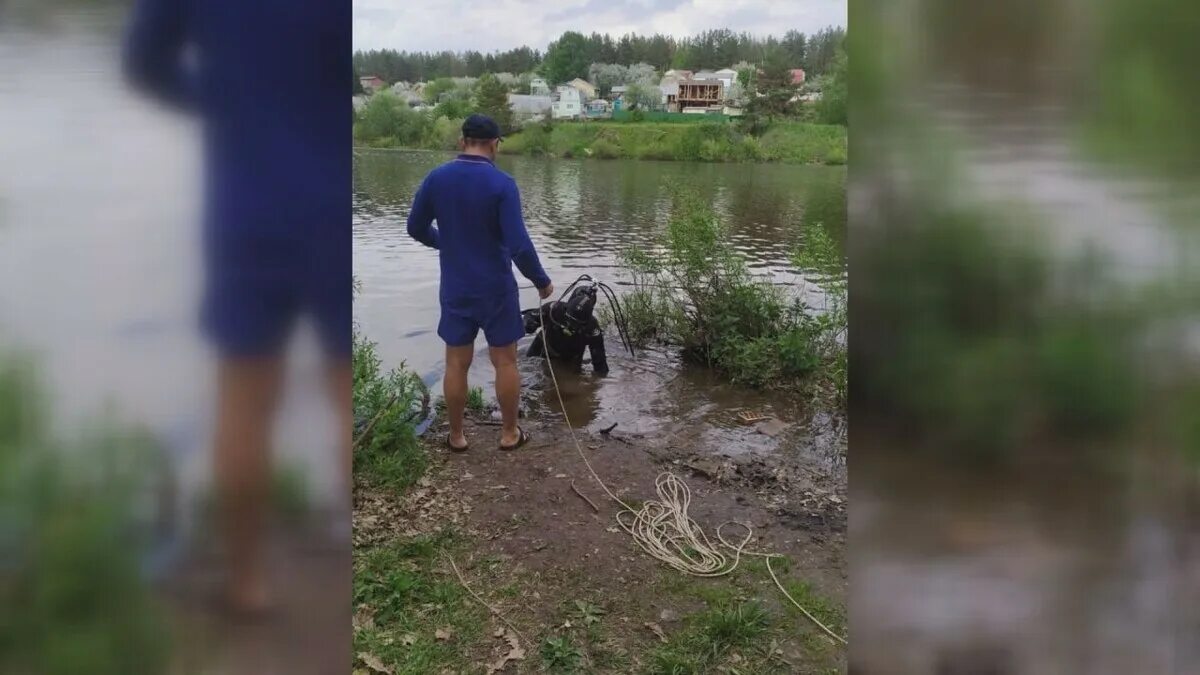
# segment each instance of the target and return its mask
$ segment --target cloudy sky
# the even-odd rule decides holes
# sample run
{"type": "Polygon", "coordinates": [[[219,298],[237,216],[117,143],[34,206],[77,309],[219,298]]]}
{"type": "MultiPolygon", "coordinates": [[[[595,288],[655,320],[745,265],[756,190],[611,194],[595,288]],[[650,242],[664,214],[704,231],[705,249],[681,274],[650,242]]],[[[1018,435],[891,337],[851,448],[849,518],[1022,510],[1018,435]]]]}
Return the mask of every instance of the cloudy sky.
{"type": "Polygon", "coordinates": [[[354,43],[356,49],[389,48],[408,51],[473,50],[488,52],[526,45],[544,51],[548,43],[566,30],[606,33],[616,36],[630,32],[642,34],[662,33],[678,37],[689,36],[711,28],[728,28],[738,32],[780,36],[792,27],[809,34],[829,25],[846,26],[847,0],[613,0],[354,0],[354,43]]]}

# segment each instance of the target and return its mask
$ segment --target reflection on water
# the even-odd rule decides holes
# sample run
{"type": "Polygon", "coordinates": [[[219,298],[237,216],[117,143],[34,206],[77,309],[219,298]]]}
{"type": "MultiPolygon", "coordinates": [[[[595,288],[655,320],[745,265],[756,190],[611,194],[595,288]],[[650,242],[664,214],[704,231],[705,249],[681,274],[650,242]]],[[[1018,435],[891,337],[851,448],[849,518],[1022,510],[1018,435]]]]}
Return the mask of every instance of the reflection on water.
{"type": "MultiPolygon", "coordinates": [[[[935,0],[889,3],[888,39],[873,41],[874,59],[917,75],[908,79],[878,74],[887,99],[914,117],[897,114],[896,127],[855,127],[879,172],[856,174],[852,190],[856,247],[867,248],[874,227],[924,234],[919,244],[937,248],[934,236],[977,236],[947,211],[1003,228],[1020,227],[1028,248],[1000,246],[1001,238],[940,251],[950,263],[1020,271],[1023,263],[1055,280],[1045,292],[1010,291],[1022,308],[1052,305],[1044,316],[1010,309],[1003,300],[941,287],[937,291],[982,311],[987,323],[973,330],[920,333],[912,372],[918,385],[956,367],[973,386],[952,390],[952,396],[977,402],[936,419],[875,428],[857,412],[851,433],[852,671],[873,675],[946,673],[1137,675],[1200,673],[1200,515],[1195,464],[1182,461],[1170,400],[1194,381],[1197,363],[1173,348],[1180,322],[1159,304],[1180,291],[1196,249],[1171,221],[1181,200],[1168,201],[1169,185],[1087,159],[1079,112],[1091,113],[1096,103],[1073,98],[1110,82],[1080,82],[1073,68],[1101,61],[1100,54],[1079,52],[1057,59],[1032,47],[1077,49],[1097,37],[1070,34],[1091,29],[1090,22],[1036,25],[1031,14],[1083,8],[1077,2],[1014,3],[996,12],[998,5],[935,0]],[[1130,401],[1130,427],[1106,434],[1103,417],[1079,428],[1047,420],[992,463],[968,464],[981,442],[943,443],[942,429],[974,414],[998,435],[1037,416],[1039,380],[1067,368],[1091,345],[1120,346],[1121,336],[1096,319],[1117,312],[1116,326],[1140,332],[1135,356],[1117,348],[1115,361],[1136,371],[1133,377],[1070,377],[1065,396],[1072,403],[1099,392],[1130,401]],[[1010,337],[1021,346],[1036,344],[1040,333],[1072,320],[1081,326],[1061,350],[1021,367],[1029,371],[1009,381],[999,367],[972,379],[971,349],[1010,337]],[[917,11],[985,22],[994,34],[982,41],[961,37],[980,34],[950,22],[931,28],[910,20],[917,11]],[[1090,255],[1087,292],[1071,296],[1075,260],[1090,255]],[[1014,414],[995,395],[1008,386],[1022,403],[1014,414]],[[1047,78],[1062,78],[1036,97],[1021,88],[1047,78]],[[999,81],[933,74],[939,69],[968,70],[999,81]],[[942,182],[941,161],[953,166],[954,181],[942,182]],[[919,230],[911,222],[939,222],[944,229],[919,230]]],[[[901,281],[894,298],[919,295],[923,269],[897,264],[855,269],[858,288],[901,281]]],[[[913,314],[937,304],[918,297],[913,314]]],[[[1003,354],[991,353],[978,360],[1003,364],[1003,354]]],[[[911,333],[926,329],[915,321],[905,328],[911,333]]],[[[892,341],[914,338],[900,330],[892,341]]]]}
{"type": "Polygon", "coordinates": [[[1056,473],[996,472],[985,482],[974,472],[949,472],[944,465],[910,457],[900,460],[872,450],[869,434],[854,432],[855,481],[851,484],[853,546],[851,619],[860,648],[854,656],[863,673],[1191,673],[1199,655],[1195,641],[1200,619],[1192,602],[1200,588],[1197,566],[1196,510],[1181,499],[1187,476],[1146,475],[1149,467],[1131,468],[1132,475],[1090,474],[1065,462],[1056,473]]]}
{"type": "MultiPolygon", "coordinates": [[[[818,308],[824,305],[820,289],[791,265],[790,257],[802,243],[804,224],[824,223],[838,242],[845,237],[845,168],[618,161],[579,161],[501,156],[497,164],[514,177],[520,187],[527,224],[544,264],[560,289],[585,272],[613,284],[628,279],[616,260],[621,250],[633,244],[650,245],[668,221],[672,187],[691,189],[706,197],[731,230],[733,245],[747,256],[756,274],[769,275],[818,308]]],[[[388,365],[405,361],[431,383],[441,378],[443,346],[437,336],[438,256],[407,237],[405,223],[413,193],[426,172],[449,158],[441,153],[356,150],[355,208],[355,272],[363,287],[354,312],[364,333],[379,344],[379,353],[388,365]]],[[[726,449],[767,448],[773,442],[730,427],[736,410],[752,406],[791,420],[800,417],[800,402],[779,400],[720,382],[704,370],[683,367],[672,353],[659,350],[642,351],[632,360],[613,335],[608,349],[612,372],[603,380],[590,374],[559,374],[572,423],[602,428],[616,422],[627,433],[685,433],[704,420],[701,443],[726,449]]],[[[558,408],[545,393],[543,366],[538,362],[523,362],[523,374],[537,404],[558,408]]],[[[492,372],[483,350],[473,366],[472,382],[490,389],[492,372]]],[[[536,306],[537,292],[527,287],[520,292],[524,308],[536,306]]]]}

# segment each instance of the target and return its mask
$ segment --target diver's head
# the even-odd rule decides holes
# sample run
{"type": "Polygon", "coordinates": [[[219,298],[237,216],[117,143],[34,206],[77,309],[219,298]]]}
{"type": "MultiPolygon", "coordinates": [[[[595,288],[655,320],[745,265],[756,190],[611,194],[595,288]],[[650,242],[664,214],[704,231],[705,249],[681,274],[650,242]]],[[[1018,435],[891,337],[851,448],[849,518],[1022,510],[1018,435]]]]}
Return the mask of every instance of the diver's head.
{"type": "Polygon", "coordinates": [[[584,324],[591,320],[597,297],[597,290],[595,286],[580,286],[575,289],[566,303],[566,313],[567,317],[578,324],[584,324]]]}

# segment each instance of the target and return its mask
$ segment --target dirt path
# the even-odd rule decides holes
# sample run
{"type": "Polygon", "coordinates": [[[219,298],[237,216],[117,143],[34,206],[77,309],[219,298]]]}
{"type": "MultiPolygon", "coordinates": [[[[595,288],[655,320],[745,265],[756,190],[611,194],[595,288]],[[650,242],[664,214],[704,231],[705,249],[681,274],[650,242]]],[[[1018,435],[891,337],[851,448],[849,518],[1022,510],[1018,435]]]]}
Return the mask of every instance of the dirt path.
{"type": "MultiPolygon", "coordinates": [[[[438,541],[439,554],[404,558],[418,578],[427,571],[433,584],[455,579],[440,550],[451,554],[472,588],[506,616],[523,636],[524,659],[502,662],[511,650],[504,626],[481,609],[456,614],[436,605],[429,613],[448,622],[441,634],[434,634],[429,654],[443,654],[441,672],[485,672],[503,662],[507,672],[835,672],[844,670],[845,654],[784,602],[759,559],[746,560],[735,574],[712,580],[682,576],[644,554],[615,522],[616,508],[588,473],[561,421],[548,416],[524,421],[532,443],[513,454],[495,450],[498,428],[474,422],[467,427],[472,450],[451,455],[441,447],[442,431],[431,431],[428,449],[434,458],[431,472],[404,496],[360,486],[356,491],[356,650],[380,658],[388,672],[417,672],[407,648],[425,639],[414,626],[390,626],[378,616],[388,597],[371,579],[387,566],[371,566],[379,551],[417,541],[438,541]],[[740,614],[747,604],[763,607],[763,621],[740,614]],[[572,483],[600,509],[598,513],[570,487],[572,483]],[[711,656],[695,656],[695,651],[712,650],[711,656]],[[727,637],[722,622],[733,624],[727,637]],[[466,627],[453,631],[455,619],[466,627]]],[[[691,456],[688,443],[622,437],[618,431],[580,436],[593,467],[620,497],[632,502],[655,498],[655,476],[667,469],[682,477],[692,489],[691,515],[711,536],[718,524],[729,520],[751,524],[756,535],[750,549],[787,555],[785,583],[800,602],[843,631],[846,586],[844,482],[805,467],[758,457],[736,459],[691,456]]]]}

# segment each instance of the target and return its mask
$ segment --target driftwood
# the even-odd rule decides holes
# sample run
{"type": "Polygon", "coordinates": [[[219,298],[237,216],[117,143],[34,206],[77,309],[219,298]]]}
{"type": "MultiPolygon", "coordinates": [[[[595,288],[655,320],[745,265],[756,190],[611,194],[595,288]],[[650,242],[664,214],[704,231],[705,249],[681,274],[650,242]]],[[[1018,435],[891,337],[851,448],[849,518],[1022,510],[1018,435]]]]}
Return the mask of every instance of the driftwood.
{"type": "Polygon", "coordinates": [[[599,513],[599,509],[588,497],[578,490],[579,489],[575,486],[575,482],[573,479],[570,484],[571,489],[591,507],[595,513],[599,513]]]}

